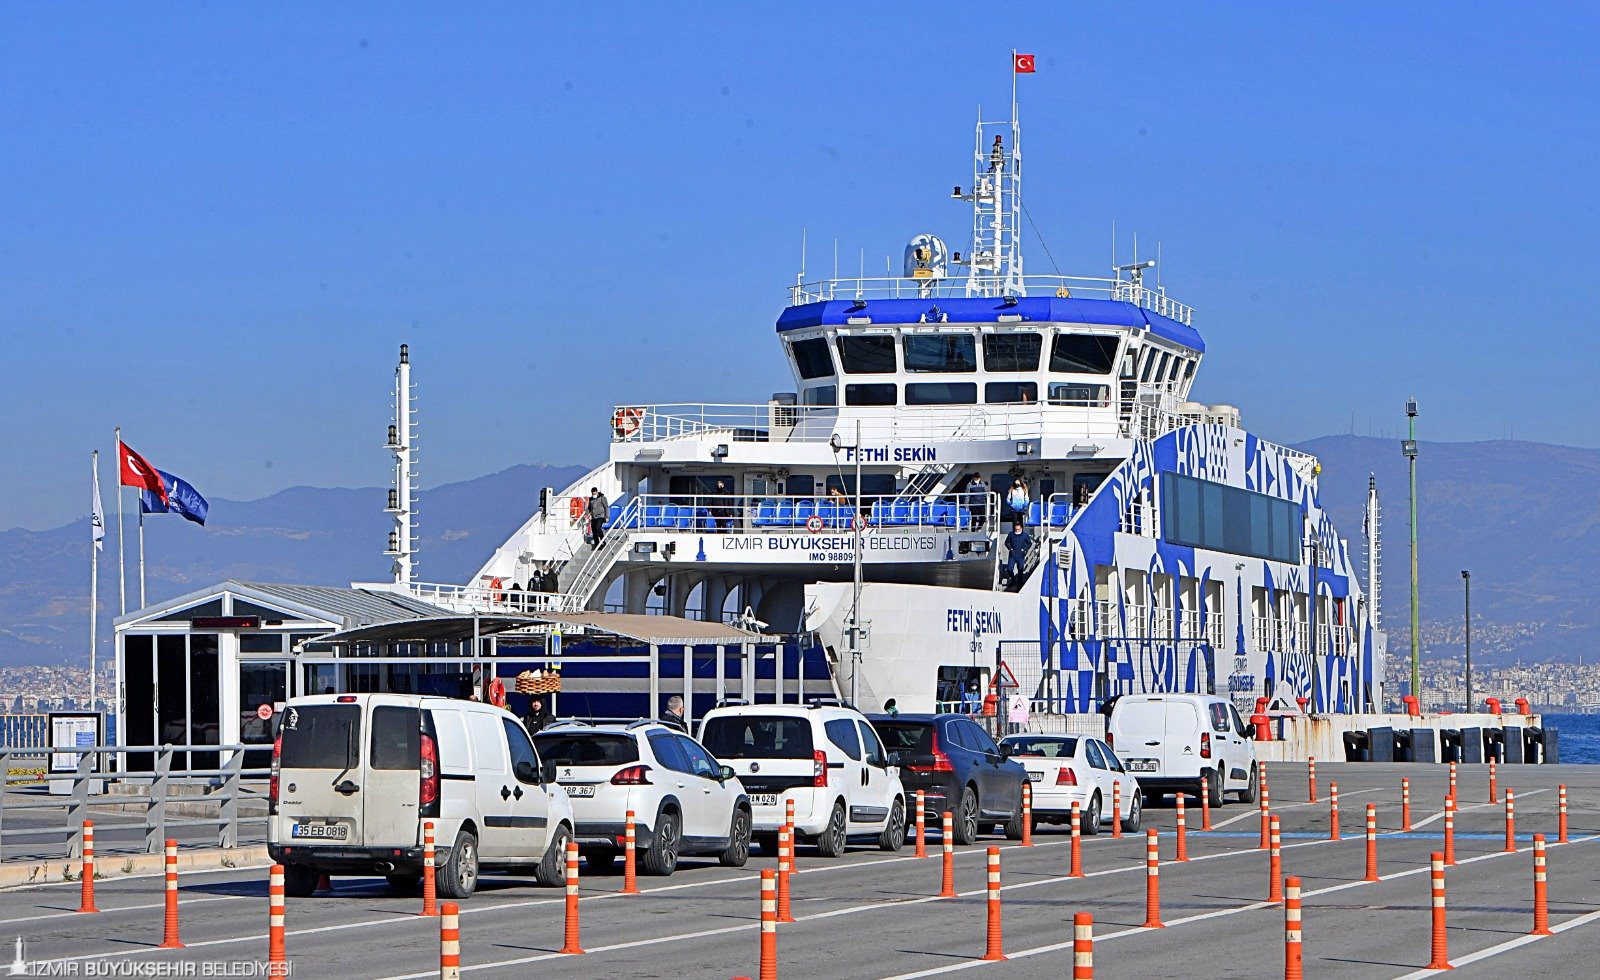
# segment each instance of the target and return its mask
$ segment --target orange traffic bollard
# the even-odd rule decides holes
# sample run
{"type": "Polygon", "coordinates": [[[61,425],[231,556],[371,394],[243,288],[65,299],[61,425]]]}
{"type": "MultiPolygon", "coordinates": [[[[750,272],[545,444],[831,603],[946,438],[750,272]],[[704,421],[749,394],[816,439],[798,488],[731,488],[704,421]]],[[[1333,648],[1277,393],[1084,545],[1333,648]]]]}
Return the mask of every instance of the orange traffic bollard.
{"type": "Polygon", "coordinates": [[[1498,802],[1497,795],[1497,761],[1492,758],[1489,762],[1488,802],[1492,804],[1498,802]]]}
{"type": "Polygon", "coordinates": [[[1426,969],[1453,969],[1449,961],[1446,928],[1446,899],[1444,855],[1435,851],[1430,857],[1431,896],[1432,916],[1431,945],[1432,957],[1426,969]]]}
{"type": "Polygon", "coordinates": [[[1176,809],[1176,845],[1175,860],[1181,862],[1187,862],[1185,797],[1185,793],[1179,793],[1175,795],[1176,809]]]}
{"type": "Polygon", "coordinates": [[[1028,847],[1033,846],[1032,835],[1032,800],[1031,781],[1025,781],[1022,786],[1022,831],[1021,846],[1028,847]]]}
{"type": "Polygon", "coordinates": [[[1329,840],[1336,841],[1341,839],[1339,819],[1338,794],[1338,785],[1336,781],[1330,781],[1329,788],[1330,813],[1329,840]]]}
{"type": "Polygon", "coordinates": [[[80,906],[76,911],[80,913],[94,913],[99,911],[95,904],[94,892],[95,862],[94,826],[92,820],[85,819],[83,823],[83,837],[80,872],[80,906]]]}
{"type": "Polygon", "coordinates": [[[785,802],[785,823],[792,827],[795,826],[795,800],[791,797],[786,797],[785,802]]]}
{"type": "Polygon", "coordinates": [[[938,898],[956,898],[956,893],[953,884],[953,863],[954,849],[953,814],[947,810],[942,814],[942,885],[938,898]]]}
{"type": "Polygon", "coordinates": [[[1558,787],[1558,834],[1557,843],[1568,843],[1567,794],[1567,786],[1561,783],[1558,787]]]}
{"type": "Polygon", "coordinates": [[[763,869],[760,873],[761,879],[760,890],[760,937],[759,960],[759,980],[777,980],[776,948],[776,927],[777,923],[775,885],[775,872],[770,869],[763,869]]]}
{"type": "Polygon", "coordinates": [[[1308,757],[1308,803],[1314,803],[1318,802],[1316,771],[1316,761],[1314,757],[1308,757]]]}
{"type": "Polygon", "coordinates": [[[1534,902],[1532,935],[1554,935],[1549,926],[1547,894],[1545,837],[1541,834],[1535,834],[1533,838],[1533,888],[1534,902]]]}
{"type": "Polygon", "coordinates": [[[1514,797],[1514,790],[1508,788],[1505,795],[1505,836],[1504,853],[1511,853],[1516,851],[1515,838],[1514,797]]]}
{"type": "Polygon", "coordinates": [[[988,961],[1004,960],[1001,917],[1000,896],[1001,868],[999,847],[992,846],[987,849],[987,939],[986,950],[982,959],[988,961]]]}
{"type": "Polygon", "coordinates": [[[1412,831],[1410,789],[1409,784],[1409,779],[1403,777],[1401,781],[1402,813],[1402,819],[1401,830],[1407,832],[1412,831]]]}
{"type": "Polygon", "coordinates": [[[626,811],[624,841],[624,880],[620,894],[640,894],[637,884],[636,825],[636,813],[631,809],[626,811]]]}
{"type": "Polygon", "coordinates": [[[422,909],[419,915],[425,917],[438,916],[436,874],[435,841],[434,823],[429,821],[423,824],[424,845],[423,846],[422,909]]]}
{"type": "Polygon", "coordinates": [[[1448,787],[1447,796],[1452,799],[1456,798],[1457,780],[1457,763],[1453,761],[1449,763],[1448,778],[1448,787]]]}
{"type": "Polygon", "coordinates": [[[183,948],[184,944],[179,940],[178,898],[177,841],[169,838],[165,843],[165,895],[164,936],[159,948],[183,948]]]}
{"type": "Polygon", "coordinates": [[[566,846],[566,880],[564,944],[558,953],[573,955],[585,953],[580,941],[579,904],[579,849],[576,842],[569,840],[566,846]]]}
{"type": "Polygon", "coordinates": [[[1073,980],[1093,980],[1093,919],[1091,913],[1075,913],[1074,919],[1073,962],[1073,980]]]}
{"type": "Polygon", "coordinates": [[[1143,928],[1164,928],[1160,918],[1159,877],[1159,848],[1158,833],[1155,828],[1147,829],[1147,893],[1146,897],[1147,917],[1143,924],[1143,928]]]}
{"type": "Polygon", "coordinates": [[[1202,811],[1202,818],[1201,831],[1212,831],[1209,798],[1209,777],[1202,776],[1200,794],[1202,811]]]}
{"type": "Polygon", "coordinates": [[[790,895],[792,864],[792,856],[794,847],[792,827],[786,824],[779,831],[777,874],[777,913],[779,922],[795,922],[790,910],[790,895]]]}
{"type": "Polygon", "coordinates": [[[1443,820],[1444,826],[1444,861],[1447,866],[1455,866],[1454,827],[1454,819],[1456,810],[1454,798],[1446,797],[1443,820]]]}
{"type": "Polygon", "coordinates": [[[440,980],[460,980],[460,952],[459,907],[457,903],[447,902],[442,905],[440,919],[440,980]]]}
{"type": "Polygon", "coordinates": [[[1270,799],[1268,787],[1265,778],[1265,763],[1260,763],[1260,769],[1261,777],[1259,781],[1260,813],[1260,837],[1259,848],[1266,849],[1269,845],[1269,833],[1270,799]]]}
{"type": "Polygon", "coordinates": [[[1285,903],[1285,980],[1303,980],[1302,952],[1302,917],[1301,886],[1300,879],[1295,876],[1289,876],[1285,883],[1286,894],[1285,903]]]}
{"type": "Polygon", "coordinates": [[[1071,861],[1069,877],[1083,877],[1081,847],[1081,817],[1080,804],[1074,800],[1071,806],[1070,826],[1071,830],[1071,861]]]}
{"type": "Polygon", "coordinates": [[[1366,807],[1366,871],[1363,881],[1374,882],[1379,881],[1377,862],[1377,821],[1376,804],[1368,803],[1366,807]]]}
{"type": "Polygon", "coordinates": [[[1275,904],[1283,902],[1283,879],[1281,859],[1281,828],[1279,815],[1273,815],[1270,819],[1269,874],[1269,892],[1266,901],[1275,904]]]}
{"type": "Polygon", "coordinates": [[[1123,836],[1122,829],[1122,810],[1120,786],[1120,780],[1113,780],[1113,813],[1112,836],[1119,839],[1123,836]]]}
{"type": "Polygon", "coordinates": [[[284,866],[275,864],[271,869],[269,879],[269,928],[268,975],[276,977],[288,976],[285,935],[285,901],[284,866]]]}
{"type": "Polygon", "coordinates": [[[916,829],[915,856],[919,858],[927,857],[926,842],[925,797],[925,791],[919,788],[916,792],[916,829]]]}

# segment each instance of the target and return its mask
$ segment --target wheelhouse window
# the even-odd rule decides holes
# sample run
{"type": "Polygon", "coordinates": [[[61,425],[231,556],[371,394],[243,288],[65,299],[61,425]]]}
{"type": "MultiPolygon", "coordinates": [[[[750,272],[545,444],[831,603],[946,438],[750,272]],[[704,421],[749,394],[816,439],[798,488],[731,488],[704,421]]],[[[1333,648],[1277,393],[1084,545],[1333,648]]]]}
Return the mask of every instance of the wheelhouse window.
{"type": "Polygon", "coordinates": [[[845,386],[845,394],[846,404],[850,406],[892,406],[896,404],[896,385],[892,383],[881,383],[877,384],[850,384],[845,386]]]}
{"type": "Polygon", "coordinates": [[[804,381],[835,374],[826,339],[818,337],[797,341],[791,345],[791,352],[800,376],[804,381]]]}
{"type": "Polygon", "coordinates": [[[986,370],[992,372],[1036,372],[1039,368],[1040,357],[1042,352],[1042,337],[1039,333],[1025,332],[1006,332],[983,335],[984,365],[986,370]]]}
{"type": "Polygon", "coordinates": [[[1000,404],[1033,403],[1038,401],[1038,385],[1034,382],[1002,382],[986,382],[984,390],[985,403],[1000,404]]]}
{"type": "Polygon", "coordinates": [[[1300,563],[1302,511],[1294,502],[1251,491],[1168,472],[1161,477],[1162,532],[1164,539],[1174,544],[1255,557],[1292,564],[1300,563]]]}
{"type": "Polygon", "coordinates": [[[904,337],[903,344],[906,371],[917,373],[969,373],[977,370],[975,337],[970,334],[924,334],[904,337]]]}
{"type": "Polygon", "coordinates": [[[906,405],[928,405],[975,404],[977,397],[977,385],[972,382],[926,382],[906,384],[905,401],[906,405]]]}
{"type": "Polygon", "coordinates": [[[810,406],[837,406],[837,385],[828,385],[821,385],[805,389],[802,395],[803,404],[810,406]]]}
{"type": "Polygon", "coordinates": [[[1116,335],[1082,334],[1059,334],[1052,341],[1049,371],[1056,373],[1110,374],[1115,363],[1119,339],[1116,335]]]}
{"type": "Polygon", "coordinates": [[[1109,404],[1109,385],[1074,383],[1051,383],[1048,388],[1049,402],[1054,405],[1102,407],[1109,404]]]}
{"type": "Polygon", "coordinates": [[[868,335],[864,336],[843,336],[838,339],[840,360],[845,374],[895,373],[896,369],[894,337],[887,335],[868,335]]]}

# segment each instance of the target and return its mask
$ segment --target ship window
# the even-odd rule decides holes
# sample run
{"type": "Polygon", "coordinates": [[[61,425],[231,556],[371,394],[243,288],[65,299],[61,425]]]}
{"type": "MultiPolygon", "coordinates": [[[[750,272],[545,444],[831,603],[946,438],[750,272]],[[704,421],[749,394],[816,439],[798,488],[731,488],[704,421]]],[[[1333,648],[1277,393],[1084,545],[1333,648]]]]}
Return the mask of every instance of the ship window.
{"type": "Polygon", "coordinates": [[[1140,376],[1140,382],[1149,382],[1151,373],[1156,361],[1157,351],[1153,348],[1147,348],[1144,353],[1143,367],[1140,376]]]}
{"type": "Polygon", "coordinates": [[[784,490],[786,494],[797,496],[812,496],[815,492],[815,476],[792,474],[785,481],[784,490]]]}
{"type": "Polygon", "coordinates": [[[1179,376],[1186,359],[1180,355],[1173,359],[1167,379],[1169,381],[1176,381],[1179,376]]]}
{"type": "Polygon", "coordinates": [[[1109,404],[1109,385],[1073,383],[1051,383],[1048,388],[1049,401],[1052,405],[1093,406],[1103,407],[1109,404]]]}
{"type": "Polygon", "coordinates": [[[795,342],[791,346],[792,354],[801,379],[808,380],[835,374],[827,342],[824,338],[812,338],[795,342]]]}
{"type": "Polygon", "coordinates": [[[1170,543],[1294,564],[1301,561],[1300,508],[1294,502],[1217,483],[1166,472],[1162,477],[1162,537],[1170,543]]]}
{"type": "Polygon", "coordinates": [[[850,384],[845,387],[846,404],[852,406],[892,406],[896,404],[896,385],[892,383],[882,383],[880,384],[850,384]]]}
{"type": "Polygon", "coordinates": [[[1037,384],[1033,382],[1001,382],[986,382],[984,392],[986,403],[997,404],[1032,403],[1038,400],[1037,384]]]}
{"type": "Polygon", "coordinates": [[[976,351],[975,338],[969,334],[923,334],[904,337],[905,368],[908,372],[925,373],[968,373],[976,370],[976,351]]]}
{"type": "Polygon", "coordinates": [[[840,359],[845,372],[851,374],[892,373],[896,370],[894,339],[888,335],[869,335],[865,336],[845,336],[838,339],[840,359]]]}
{"type": "Polygon", "coordinates": [[[906,384],[905,403],[909,405],[975,404],[977,397],[977,385],[971,382],[932,382],[906,384]]]}
{"type": "Polygon", "coordinates": [[[805,389],[803,393],[803,404],[811,406],[833,406],[837,404],[837,386],[832,384],[817,386],[805,389]]]}
{"type": "Polygon", "coordinates": [[[1042,346],[1042,336],[1037,333],[1007,333],[984,334],[983,341],[985,370],[992,372],[1034,372],[1038,370],[1042,346]]]}
{"type": "Polygon", "coordinates": [[[1060,334],[1053,339],[1049,371],[1059,373],[1109,374],[1115,362],[1119,339],[1112,335],[1080,334],[1060,334]]]}
{"type": "MultiPolygon", "coordinates": [[[[879,474],[863,473],[861,484],[861,492],[864,497],[887,496],[894,496],[897,489],[893,474],[879,474]]],[[[853,472],[842,476],[832,475],[825,477],[825,488],[830,493],[835,490],[850,496],[855,496],[855,477],[853,472]]]]}

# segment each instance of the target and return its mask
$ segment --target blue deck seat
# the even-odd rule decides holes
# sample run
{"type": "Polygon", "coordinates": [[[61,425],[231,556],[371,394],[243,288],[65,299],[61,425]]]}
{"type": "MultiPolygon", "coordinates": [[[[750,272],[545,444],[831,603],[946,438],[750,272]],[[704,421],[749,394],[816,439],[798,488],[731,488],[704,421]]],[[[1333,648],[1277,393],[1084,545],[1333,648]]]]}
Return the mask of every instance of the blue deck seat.
{"type": "Polygon", "coordinates": [[[962,529],[971,529],[973,521],[972,509],[965,507],[957,507],[957,526],[962,529]]]}
{"type": "Polygon", "coordinates": [[[804,499],[796,502],[793,513],[793,524],[800,527],[804,527],[806,523],[816,512],[817,506],[815,501],[808,499],[804,499]]]}
{"type": "Polygon", "coordinates": [[[708,531],[717,529],[718,525],[709,508],[697,506],[694,510],[694,529],[708,531]]]}
{"type": "Polygon", "coordinates": [[[771,499],[764,499],[758,502],[752,522],[752,527],[764,527],[772,525],[776,519],[777,513],[777,502],[771,499]]]}
{"type": "Polygon", "coordinates": [[[1051,503],[1050,518],[1051,526],[1055,528],[1065,528],[1069,522],[1071,515],[1071,504],[1067,501],[1056,501],[1051,503]]]}
{"type": "Polygon", "coordinates": [[[945,527],[952,527],[955,523],[955,513],[953,505],[945,501],[938,501],[932,504],[932,523],[945,527]]]}
{"type": "Polygon", "coordinates": [[[1029,506],[1026,513],[1025,522],[1026,526],[1035,527],[1041,526],[1042,518],[1042,507],[1040,501],[1035,500],[1030,502],[1029,506]]]}
{"type": "Polygon", "coordinates": [[[888,502],[880,498],[872,501],[869,509],[868,522],[869,526],[882,526],[891,522],[891,509],[888,502]]]}
{"type": "Polygon", "coordinates": [[[780,527],[792,526],[794,522],[794,506],[793,501],[786,499],[779,502],[776,516],[773,525],[780,527]]]}

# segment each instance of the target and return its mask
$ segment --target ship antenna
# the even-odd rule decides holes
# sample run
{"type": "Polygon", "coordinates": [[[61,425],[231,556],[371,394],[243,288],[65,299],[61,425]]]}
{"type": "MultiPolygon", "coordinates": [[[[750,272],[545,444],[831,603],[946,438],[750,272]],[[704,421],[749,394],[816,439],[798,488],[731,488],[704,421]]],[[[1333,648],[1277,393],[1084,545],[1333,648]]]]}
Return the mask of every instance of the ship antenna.
{"type": "Polygon", "coordinates": [[[388,554],[393,558],[392,573],[395,585],[409,585],[412,579],[415,554],[413,497],[415,473],[413,469],[415,432],[413,420],[411,370],[408,345],[402,343],[395,373],[395,422],[389,429],[388,447],[394,455],[394,486],[386,509],[393,514],[394,527],[390,534],[388,554]]]}

